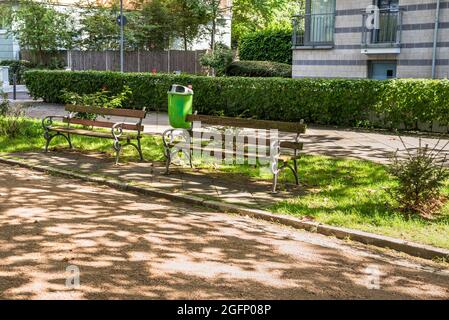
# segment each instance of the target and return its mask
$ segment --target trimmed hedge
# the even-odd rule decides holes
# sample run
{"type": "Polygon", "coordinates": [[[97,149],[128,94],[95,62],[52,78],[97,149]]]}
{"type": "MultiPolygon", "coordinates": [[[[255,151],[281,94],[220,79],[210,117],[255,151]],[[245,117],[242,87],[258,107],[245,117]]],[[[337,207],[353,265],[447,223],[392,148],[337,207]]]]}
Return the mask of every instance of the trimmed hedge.
{"type": "Polygon", "coordinates": [[[231,76],[254,77],[276,77],[291,78],[292,73],[292,69],[291,65],[282,63],[267,61],[235,61],[228,66],[226,70],[226,75],[231,76]]]}
{"type": "Polygon", "coordinates": [[[337,79],[293,79],[275,78],[207,77],[184,75],[179,76],[166,74],[153,75],[149,74],[88,71],[79,72],[31,70],[24,73],[27,85],[33,98],[42,98],[48,102],[61,102],[60,94],[62,89],[82,94],[95,92],[105,88],[115,94],[121,92],[124,85],[129,86],[133,93],[129,103],[125,107],[140,108],[147,107],[152,110],[167,111],[167,91],[172,84],[192,85],[194,90],[194,107],[200,114],[219,114],[229,116],[285,121],[298,121],[303,118],[307,123],[332,125],[353,126],[372,124],[379,126],[397,126],[404,123],[407,129],[414,129],[418,127],[418,120],[425,122],[437,121],[443,124],[449,124],[449,80],[389,80],[385,81],[337,79]]]}
{"type": "Polygon", "coordinates": [[[292,31],[288,29],[264,29],[266,30],[257,31],[246,34],[241,37],[238,45],[240,60],[257,61],[271,61],[289,64],[291,65],[292,61],[292,31]]]}

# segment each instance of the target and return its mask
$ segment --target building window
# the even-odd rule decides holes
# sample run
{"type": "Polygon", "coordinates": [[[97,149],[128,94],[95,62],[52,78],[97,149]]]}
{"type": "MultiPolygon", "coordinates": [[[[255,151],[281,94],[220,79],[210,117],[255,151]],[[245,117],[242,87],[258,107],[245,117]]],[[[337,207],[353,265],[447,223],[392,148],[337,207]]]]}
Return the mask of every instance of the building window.
{"type": "Polygon", "coordinates": [[[295,16],[293,20],[293,47],[313,47],[332,46],[334,41],[335,18],[336,4],[336,0],[306,0],[306,7],[305,14],[295,16]]]}
{"type": "Polygon", "coordinates": [[[335,15],[335,0],[308,0],[306,12],[306,22],[305,27],[306,41],[310,44],[332,44],[334,37],[335,15]]]}
{"type": "Polygon", "coordinates": [[[393,79],[397,77],[397,65],[396,61],[370,61],[369,64],[369,78],[377,80],[382,80],[393,79]]]}

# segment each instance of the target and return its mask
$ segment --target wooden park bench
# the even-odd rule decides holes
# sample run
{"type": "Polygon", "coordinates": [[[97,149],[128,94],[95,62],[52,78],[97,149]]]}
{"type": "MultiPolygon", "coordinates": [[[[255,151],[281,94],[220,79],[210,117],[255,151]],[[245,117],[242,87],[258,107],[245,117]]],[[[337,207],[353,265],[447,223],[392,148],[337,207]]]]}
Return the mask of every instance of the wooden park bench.
{"type": "Polygon", "coordinates": [[[142,122],[146,114],[146,110],[117,109],[81,106],[77,105],[66,105],[65,109],[69,114],[66,116],[48,116],[42,120],[42,124],[45,131],[43,136],[46,140],[45,152],[48,152],[48,148],[51,140],[57,136],[63,136],[67,141],[71,149],[72,147],[71,135],[77,135],[109,139],[115,140],[112,146],[116,153],[116,164],[118,164],[121,149],[126,146],[130,145],[136,148],[142,161],[143,159],[141,144],[141,139],[144,128],[142,122]],[[91,114],[103,117],[105,119],[97,120],[91,120],[82,117],[81,114],[91,114]],[[110,121],[110,116],[119,117],[123,117],[123,121],[119,122],[110,121]],[[61,119],[64,124],[56,125],[52,121],[56,118],[61,119]],[[107,128],[112,129],[108,132],[97,130],[100,128],[107,128]],[[127,122],[128,118],[134,119],[133,122],[127,122]],[[132,143],[133,139],[137,143],[132,143]],[[71,125],[77,125],[75,128],[71,125]]]}
{"type": "Polygon", "coordinates": [[[303,121],[297,122],[285,122],[258,120],[226,117],[200,115],[194,114],[186,116],[186,121],[192,123],[191,129],[170,129],[164,132],[163,139],[166,161],[166,174],[169,174],[169,169],[173,158],[178,154],[184,154],[192,167],[192,159],[195,154],[195,151],[200,152],[215,153],[217,146],[211,147],[203,141],[199,143],[195,143],[195,139],[198,139],[200,132],[208,132],[204,130],[216,128],[222,135],[222,148],[221,153],[222,158],[242,156],[248,159],[255,156],[258,160],[265,159],[269,164],[270,170],[273,175],[273,179],[272,192],[275,193],[277,189],[278,177],[281,170],[288,168],[293,172],[297,186],[299,184],[298,167],[298,160],[301,156],[300,152],[303,148],[303,143],[299,141],[300,135],[306,133],[306,126],[303,121]],[[255,153],[255,143],[256,139],[252,138],[244,132],[253,129],[265,131],[267,138],[263,140],[269,154],[261,157],[260,152],[255,153]],[[233,145],[231,151],[223,143],[226,139],[224,131],[230,128],[236,131],[240,131],[232,140],[233,145]],[[275,139],[271,139],[268,130],[277,130],[279,134],[275,139]],[[238,146],[237,143],[239,134],[244,136],[243,142],[244,146],[238,146]],[[281,132],[290,135],[286,137],[280,137],[281,132]],[[194,125],[200,122],[200,126],[194,125]]]}

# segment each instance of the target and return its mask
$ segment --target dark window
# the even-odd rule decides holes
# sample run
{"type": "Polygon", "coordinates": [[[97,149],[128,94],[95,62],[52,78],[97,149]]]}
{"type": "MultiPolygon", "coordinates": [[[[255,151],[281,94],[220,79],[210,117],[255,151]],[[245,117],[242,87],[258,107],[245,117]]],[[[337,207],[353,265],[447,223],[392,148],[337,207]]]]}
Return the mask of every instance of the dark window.
{"type": "Polygon", "coordinates": [[[397,65],[396,61],[372,61],[370,62],[369,63],[369,78],[379,80],[393,79],[396,78],[397,70],[397,65]]]}

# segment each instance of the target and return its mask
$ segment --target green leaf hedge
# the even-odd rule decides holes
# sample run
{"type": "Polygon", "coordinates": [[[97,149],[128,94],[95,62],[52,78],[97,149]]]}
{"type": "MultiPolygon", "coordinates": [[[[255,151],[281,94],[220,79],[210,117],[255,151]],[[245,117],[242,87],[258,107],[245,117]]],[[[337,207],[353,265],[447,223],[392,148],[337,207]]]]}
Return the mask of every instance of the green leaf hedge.
{"type": "Polygon", "coordinates": [[[127,73],[92,71],[69,72],[65,71],[32,70],[25,73],[25,79],[31,95],[35,98],[42,98],[48,102],[60,103],[62,89],[80,94],[94,93],[104,88],[114,94],[120,93],[125,85],[131,87],[132,95],[125,107],[132,108],[146,107],[152,110],[167,111],[167,92],[171,84],[192,85],[194,92],[194,109],[200,113],[283,121],[298,121],[303,119],[310,124],[316,124],[350,126],[371,125],[382,127],[403,127],[409,129],[417,129],[420,121],[427,123],[434,121],[444,125],[449,123],[449,80],[390,80],[386,81],[337,79],[297,79],[275,78],[211,77],[184,75],[127,73]]]}
{"type": "Polygon", "coordinates": [[[281,63],[292,64],[292,29],[263,29],[265,30],[255,31],[241,36],[238,46],[239,52],[239,56],[241,60],[264,61],[272,61],[281,63]]]}
{"type": "Polygon", "coordinates": [[[276,77],[291,78],[292,74],[292,66],[289,64],[285,64],[276,62],[268,61],[235,61],[230,64],[226,69],[226,75],[231,76],[256,77],[276,77]]]}

